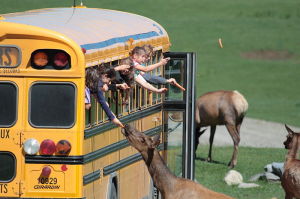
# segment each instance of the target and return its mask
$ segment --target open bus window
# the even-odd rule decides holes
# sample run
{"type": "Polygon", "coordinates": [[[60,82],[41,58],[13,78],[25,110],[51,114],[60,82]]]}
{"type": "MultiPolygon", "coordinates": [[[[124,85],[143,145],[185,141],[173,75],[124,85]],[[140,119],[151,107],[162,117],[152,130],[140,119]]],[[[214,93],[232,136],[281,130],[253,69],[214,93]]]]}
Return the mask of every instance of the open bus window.
{"type": "Polygon", "coordinates": [[[74,85],[70,83],[48,82],[40,82],[32,85],[30,92],[29,107],[29,120],[30,124],[34,127],[41,128],[70,128],[74,125],[75,119],[75,105],[76,89],[74,85]]]}
{"type": "Polygon", "coordinates": [[[31,56],[31,66],[35,69],[41,69],[60,70],[64,70],[69,69],[71,68],[70,55],[65,52],[61,50],[47,49],[41,49],[34,51],[31,56]]]}
{"type": "Polygon", "coordinates": [[[8,152],[0,152],[0,163],[1,161],[0,170],[0,182],[8,182],[12,181],[15,176],[16,166],[16,159],[14,155],[8,152]]]}
{"type": "Polygon", "coordinates": [[[9,127],[13,125],[16,121],[17,113],[17,88],[13,83],[5,82],[0,82],[1,97],[0,98],[0,127],[9,127]]]}

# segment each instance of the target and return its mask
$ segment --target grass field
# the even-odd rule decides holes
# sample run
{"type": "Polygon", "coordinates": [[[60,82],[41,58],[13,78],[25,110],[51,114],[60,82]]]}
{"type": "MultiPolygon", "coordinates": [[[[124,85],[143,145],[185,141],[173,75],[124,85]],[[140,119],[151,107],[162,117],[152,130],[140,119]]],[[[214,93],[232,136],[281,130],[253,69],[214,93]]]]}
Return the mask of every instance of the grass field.
{"type": "MultiPolygon", "coordinates": [[[[114,9],[136,13],[146,16],[155,20],[165,27],[170,36],[172,44],[171,51],[191,51],[196,52],[198,56],[197,91],[198,96],[208,91],[227,89],[238,90],[243,93],[249,102],[248,116],[255,118],[280,122],[300,126],[300,92],[297,92],[299,84],[298,79],[300,75],[300,42],[299,38],[300,32],[300,0],[288,0],[284,1],[278,0],[254,0],[250,1],[244,0],[211,1],[207,0],[188,0],[184,1],[178,0],[167,1],[157,0],[146,1],[134,0],[112,0],[108,1],[92,0],[83,0],[84,4],[91,7],[114,9]],[[274,55],[272,59],[247,59],[240,55],[244,53],[251,52],[258,56],[263,56],[261,52],[270,52],[274,55]],[[222,38],[224,49],[218,47],[218,38],[222,38]],[[279,60],[281,53],[286,54],[279,60]]],[[[69,6],[73,5],[73,0],[1,0],[0,13],[6,13],[46,7],[56,7],[69,6]]]]}
{"type": "MultiPolygon", "coordinates": [[[[223,179],[225,175],[228,171],[227,164],[231,158],[232,152],[232,147],[215,147],[212,152],[213,160],[219,163],[210,163],[198,160],[196,160],[196,166],[195,177],[200,183],[213,190],[224,193],[231,196],[235,198],[244,199],[270,199],[273,197],[280,199],[284,198],[284,192],[282,188],[280,183],[272,183],[265,181],[261,180],[255,183],[259,184],[260,187],[245,189],[238,188],[237,186],[227,186],[223,179]]],[[[245,182],[249,182],[249,178],[254,175],[260,173],[264,173],[264,166],[270,163],[275,162],[283,162],[285,157],[286,152],[284,149],[264,148],[258,148],[240,147],[239,150],[238,163],[235,169],[241,173],[245,182]]],[[[208,151],[208,146],[201,146],[198,151],[197,155],[202,159],[207,157],[208,151]]]]}

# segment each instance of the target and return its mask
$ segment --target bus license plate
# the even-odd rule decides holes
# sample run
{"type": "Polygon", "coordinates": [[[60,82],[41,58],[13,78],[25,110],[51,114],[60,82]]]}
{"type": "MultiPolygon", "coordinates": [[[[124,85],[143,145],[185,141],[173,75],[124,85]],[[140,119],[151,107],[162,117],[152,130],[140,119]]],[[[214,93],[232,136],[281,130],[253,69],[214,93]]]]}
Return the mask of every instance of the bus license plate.
{"type": "Polygon", "coordinates": [[[34,180],[29,181],[29,183],[30,191],[34,192],[47,191],[61,191],[59,192],[64,191],[65,187],[64,178],[64,173],[60,171],[55,171],[54,169],[49,177],[41,176],[41,171],[31,171],[31,175],[30,175],[34,180]]]}

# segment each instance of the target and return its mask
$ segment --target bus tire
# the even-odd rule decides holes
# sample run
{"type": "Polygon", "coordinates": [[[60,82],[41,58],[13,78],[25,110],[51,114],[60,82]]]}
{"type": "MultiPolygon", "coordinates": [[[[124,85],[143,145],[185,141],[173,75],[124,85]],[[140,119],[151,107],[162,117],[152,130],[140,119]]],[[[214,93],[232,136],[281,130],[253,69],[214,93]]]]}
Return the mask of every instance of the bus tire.
{"type": "Polygon", "coordinates": [[[111,184],[110,193],[110,199],[118,199],[117,195],[117,191],[115,183],[113,183],[111,184]]]}

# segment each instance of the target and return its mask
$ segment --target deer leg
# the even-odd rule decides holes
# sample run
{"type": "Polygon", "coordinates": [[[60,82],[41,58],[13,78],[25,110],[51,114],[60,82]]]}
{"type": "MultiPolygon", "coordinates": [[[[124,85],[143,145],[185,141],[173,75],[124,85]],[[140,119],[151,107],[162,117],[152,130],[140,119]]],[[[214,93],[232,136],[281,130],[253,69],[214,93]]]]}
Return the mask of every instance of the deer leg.
{"type": "Polygon", "coordinates": [[[209,162],[211,162],[212,158],[211,159],[212,148],[214,137],[216,129],[216,126],[211,126],[210,132],[210,136],[209,140],[210,144],[209,148],[209,152],[207,160],[209,162]]]}
{"type": "Polygon", "coordinates": [[[196,158],[196,153],[199,143],[199,139],[201,135],[205,132],[205,130],[201,131],[200,130],[201,127],[196,127],[195,130],[195,138],[196,136],[195,143],[195,147],[194,145],[195,149],[195,156],[196,158]]]}
{"type": "Polygon", "coordinates": [[[293,198],[292,194],[286,193],[285,195],[285,199],[293,199],[293,198]]]}
{"type": "Polygon", "coordinates": [[[234,168],[235,164],[236,166],[237,161],[238,145],[240,141],[240,137],[235,125],[230,124],[226,124],[226,127],[230,134],[233,140],[234,145],[234,149],[233,154],[231,160],[228,165],[230,168],[234,168]]]}

